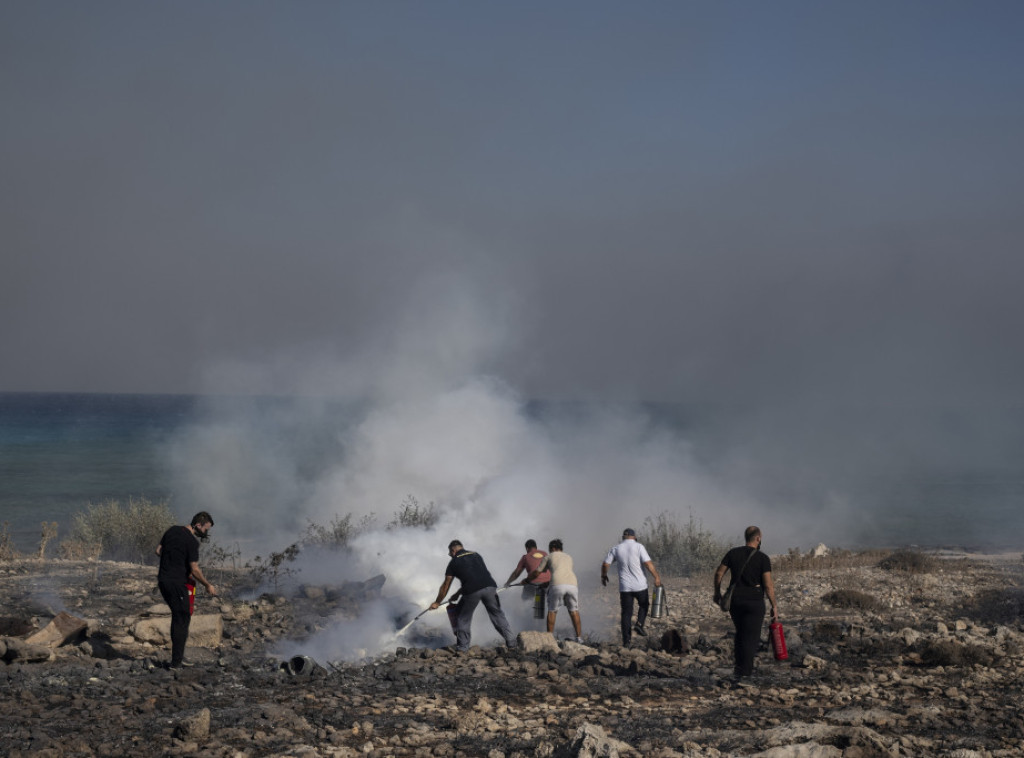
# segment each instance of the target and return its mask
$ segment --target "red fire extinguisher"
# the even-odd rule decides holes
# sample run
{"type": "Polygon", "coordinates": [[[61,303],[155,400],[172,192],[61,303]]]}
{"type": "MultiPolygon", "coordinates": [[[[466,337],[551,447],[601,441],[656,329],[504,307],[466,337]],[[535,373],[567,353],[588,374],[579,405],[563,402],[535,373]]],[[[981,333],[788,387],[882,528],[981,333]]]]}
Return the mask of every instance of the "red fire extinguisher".
{"type": "Polygon", "coordinates": [[[771,642],[775,659],[781,661],[787,660],[788,656],[782,624],[776,620],[769,625],[771,642]]]}
{"type": "Polygon", "coordinates": [[[196,585],[192,583],[187,583],[186,586],[188,594],[189,606],[189,614],[193,615],[194,611],[195,601],[196,585]]]}

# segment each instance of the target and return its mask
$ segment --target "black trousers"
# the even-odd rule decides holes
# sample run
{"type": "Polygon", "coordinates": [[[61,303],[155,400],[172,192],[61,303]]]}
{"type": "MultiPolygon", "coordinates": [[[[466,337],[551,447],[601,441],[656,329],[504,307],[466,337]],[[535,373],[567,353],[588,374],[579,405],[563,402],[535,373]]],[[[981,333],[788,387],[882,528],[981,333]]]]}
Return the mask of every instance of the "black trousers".
{"type": "Polygon", "coordinates": [[[649,606],[649,596],[647,590],[631,592],[620,592],[621,621],[621,629],[623,645],[628,645],[631,639],[632,631],[632,618],[634,599],[638,603],[637,624],[643,626],[648,614],[649,606]]]}
{"type": "Polygon", "coordinates": [[[171,618],[170,631],[172,648],[171,661],[172,666],[180,665],[184,657],[184,653],[188,637],[191,618],[189,610],[189,598],[186,586],[164,582],[158,582],[158,587],[171,612],[171,618]]]}
{"type": "Polygon", "coordinates": [[[730,614],[736,630],[734,672],[736,676],[750,676],[753,672],[754,659],[760,647],[761,631],[766,611],[763,595],[755,597],[744,597],[734,595],[730,609],[730,614]]]}

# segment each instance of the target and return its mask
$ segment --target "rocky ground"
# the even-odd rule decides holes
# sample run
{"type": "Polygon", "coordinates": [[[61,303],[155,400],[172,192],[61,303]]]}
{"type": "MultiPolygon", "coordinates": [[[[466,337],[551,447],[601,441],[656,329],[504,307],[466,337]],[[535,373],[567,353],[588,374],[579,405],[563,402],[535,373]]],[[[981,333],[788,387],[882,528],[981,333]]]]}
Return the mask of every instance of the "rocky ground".
{"type": "Polygon", "coordinates": [[[667,580],[671,615],[650,622],[649,634],[627,649],[613,643],[618,601],[613,591],[584,591],[586,645],[556,640],[542,633],[524,633],[517,651],[494,647],[496,637],[480,634],[482,646],[460,656],[442,648],[410,646],[354,663],[277,658],[269,654],[282,639],[300,639],[358,611],[360,604],[388,590],[377,580],[336,587],[304,588],[293,597],[266,594],[246,600],[226,575],[214,578],[225,594],[219,602],[200,597],[195,638],[209,647],[189,646],[194,667],[168,671],[166,644],[162,642],[153,568],[126,564],[48,560],[0,563],[0,659],[0,756],[483,756],[494,758],[565,756],[1013,756],[1024,754],[1024,593],[1021,555],[994,557],[944,555],[924,566],[880,568],[882,554],[776,560],[775,577],[791,659],[776,663],[765,644],[753,688],[735,688],[730,682],[732,641],[729,618],[710,603],[709,578],[667,580]],[[689,647],[684,653],[661,650],[664,633],[676,631],[689,647]]]}

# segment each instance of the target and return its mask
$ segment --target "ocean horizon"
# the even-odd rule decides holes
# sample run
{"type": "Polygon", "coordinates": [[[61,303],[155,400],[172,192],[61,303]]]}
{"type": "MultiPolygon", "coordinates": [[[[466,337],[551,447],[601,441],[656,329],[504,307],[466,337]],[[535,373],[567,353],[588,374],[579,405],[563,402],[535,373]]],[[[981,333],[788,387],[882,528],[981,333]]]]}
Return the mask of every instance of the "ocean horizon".
{"type": "MultiPolygon", "coordinates": [[[[358,409],[342,401],[315,401],[328,411],[308,415],[317,419],[312,427],[283,422],[283,408],[306,399],[266,397],[214,397],[195,395],[45,393],[0,393],[0,523],[6,523],[17,551],[32,555],[38,548],[42,522],[58,522],[60,539],[67,535],[75,514],[109,500],[145,499],[168,502],[183,519],[196,508],[177,483],[168,453],[183,431],[220,423],[237,411],[266,420],[266,436],[273,438],[295,467],[295,476],[313,481],[343,455],[337,432],[358,417],[358,409]]],[[[1003,459],[992,465],[981,455],[966,461],[950,460],[943,466],[888,466],[854,472],[828,468],[794,477],[788,465],[764,465],[756,480],[765,510],[781,519],[803,519],[813,526],[818,500],[826,507],[863,510],[864,518],[839,541],[844,548],[897,546],[948,547],[997,551],[1017,549],[1017,533],[1024,496],[1024,463],[1014,468],[1003,459]]],[[[717,455],[729,447],[714,432],[714,410],[687,408],[684,404],[650,403],[635,405],[655,425],[695,439],[696,456],[713,469],[717,455]]],[[[549,418],[589,414],[594,404],[533,401],[524,405],[522,412],[543,425],[549,418]]]]}

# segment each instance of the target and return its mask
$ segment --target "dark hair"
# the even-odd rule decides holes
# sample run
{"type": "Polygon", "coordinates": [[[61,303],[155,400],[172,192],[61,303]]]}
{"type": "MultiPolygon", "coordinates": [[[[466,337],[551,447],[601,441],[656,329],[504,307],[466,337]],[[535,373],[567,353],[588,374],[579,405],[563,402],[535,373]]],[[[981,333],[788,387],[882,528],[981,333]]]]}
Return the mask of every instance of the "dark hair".
{"type": "Polygon", "coordinates": [[[750,526],[745,529],[744,536],[745,542],[750,542],[756,537],[761,534],[761,530],[756,526],[750,526]]]}
{"type": "Polygon", "coordinates": [[[527,550],[534,549],[538,546],[534,539],[528,539],[525,543],[525,547],[527,550]]]}
{"type": "Polygon", "coordinates": [[[549,541],[549,551],[559,551],[563,550],[563,544],[561,539],[557,538],[549,541]]]}
{"type": "Polygon", "coordinates": [[[456,539],[450,542],[448,546],[448,550],[450,550],[454,547],[463,547],[462,542],[456,539]]]}
{"type": "Polygon", "coordinates": [[[194,515],[190,523],[191,527],[200,526],[207,523],[211,526],[213,526],[214,522],[211,515],[205,511],[201,511],[194,515]]]}

